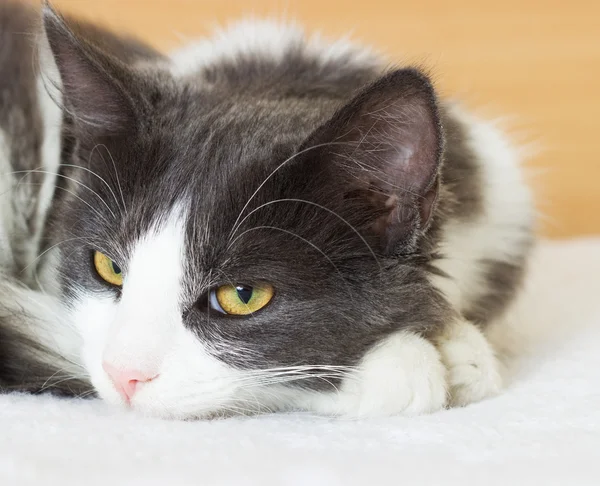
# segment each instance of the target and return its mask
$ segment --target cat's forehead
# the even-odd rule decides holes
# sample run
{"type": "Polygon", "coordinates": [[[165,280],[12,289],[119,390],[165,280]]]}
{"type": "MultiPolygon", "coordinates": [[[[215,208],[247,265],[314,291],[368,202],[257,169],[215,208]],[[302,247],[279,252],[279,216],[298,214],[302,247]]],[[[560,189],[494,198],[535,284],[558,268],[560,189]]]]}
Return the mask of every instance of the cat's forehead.
{"type": "Polygon", "coordinates": [[[167,106],[156,113],[157,120],[155,136],[163,136],[165,131],[171,135],[174,142],[186,142],[178,145],[185,151],[198,154],[204,152],[205,157],[224,155],[230,150],[235,153],[242,149],[245,154],[269,152],[272,147],[282,144],[292,144],[299,145],[311,132],[332,115],[341,102],[337,100],[322,100],[317,104],[314,99],[285,98],[276,92],[264,91],[248,94],[235,91],[207,92],[186,91],[185,96],[180,96],[169,101],[167,106]]]}
{"type": "MultiPolygon", "coordinates": [[[[276,197],[275,181],[268,178],[285,161],[292,158],[302,137],[271,132],[252,125],[245,117],[236,117],[230,124],[216,123],[209,126],[185,127],[168,134],[156,134],[148,140],[139,142],[136,148],[133,141],[123,149],[125,163],[118,169],[118,178],[110,180],[111,167],[107,167],[106,180],[111,182],[119,204],[122,190],[124,211],[115,211],[118,220],[108,226],[112,218],[97,219],[101,232],[111,234],[106,243],[125,261],[130,259],[138,242],[151,238],[166,227],[172,228],[176,221],[183,250],[188,260],[201,258],[208,266],[228,253],[227,242],[237,221],[245,216],[243,210],[257,189],[262,188],[255,200],[276,197]]],[[[96,189],[101,190],[104,185],[100,179],[96,189]]],[[[114,149],[110,154],[118,157],[119,151],[114,149]]]]}
{"type": "MultiPolygon", "coordinates": [[[[174,203],[187,207],[190,218],[207,216],[218,210],[220,218],[228,218],[228,210],[240,209],[239,205],[253,193],[286,160],[292,158],[306,138],[333,113],[337,104],[332,102],[318,107],[305,100],[279,100],[258,96],[237,95],[237,99],[225,99],[221,96],[195,95],[192,92],[162,113],[157,113],[157,119],[152,131],[141,140],[138,148],[133,149],[130,166],[123,168],[131,198],[148,201],[144,203],[150,213],[167,212],[174,203]]],[[[269,191],[268,184],[262,187],[262,193],[269,191]]],[[[131,143],[127,140],[125,150],[130,150],[131,143]]]]}
{"type": "MultiPolygon", "coordinates": [[[[124,137],[113,145],[106,144],[116,162],[117,177],[111,177],[115,167],[107,163],[101,149],[96,151],[97,168],[113,188],[113,192],[123,192],[124,203],[127,207],[109,233],[108,245],[125,261],[130,259],[136,243],[175,217],[183,225],[184,249],[192,266],[192,260],[198,262],[197,269],[210,267],[243,250],[228,244],[239,222],[253,223],[252,219],[244,220],[256,205],[279,198],[278,177],[270,177],[297,153],[298,148],[314,130],[331,117],[341,102],[338,97],[322,98],[315,104],[315,99],[285,96],[270,87],[248,93],[238,89],[219,90],[199,88],[193,84],[182,84],[177,91],[166,85],[164,100],[156,107],[149,130],[136,136],[124,137]]],[[[274,205],[268,215],[272,219],[263,223],[277,224],[277,211],[286,209],[274,205]]],[[[103,182],[98,179],[96,189],[103,190],[103,182]]]]}

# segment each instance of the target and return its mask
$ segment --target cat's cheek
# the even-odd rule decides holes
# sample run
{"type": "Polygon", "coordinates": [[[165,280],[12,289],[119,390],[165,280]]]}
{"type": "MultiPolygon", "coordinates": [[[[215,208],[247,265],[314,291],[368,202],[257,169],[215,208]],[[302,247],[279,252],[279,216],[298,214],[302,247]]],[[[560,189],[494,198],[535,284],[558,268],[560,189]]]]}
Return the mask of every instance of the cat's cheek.
{"type": "Polygon", "coordinates": [[[243,411],[243,406],[239,403],[242,392],[240,388],[244,383],[243,372],[232,368],[209,353],[205,344],[201,342],[188,330],[182,327],[177,330],[173,345],[165,357],[158,377],[142,387],[130,403],[135,412],[154,417],[183,419],[194,418],[204,418],[225,414],[232,411],[243,411]]]}
{"type": "MultiPolygon", "coordinates": [[[[210,416],[236,406],[240,391],[241,373],[219,360],[208,352],[207,345],[198,340],[196,336],[181,324],[174,326],[168,346],[161,350],[161,364],[158,377],[140,387],[128,404],[115,388],[102,365],[106,352],[112,345],[110,329],[118,314],[118,304],[110,297],[103,298],[82,293],[72,306],[70,317],[82,338],[81,361],[98,395],[109,404],[129,408],[137,413],[162,418],[189,418],[210,416]]],[[[139,347],[131,350],[134,355],[142,351],[139,347]]]]}
{"type": "Polygon", "coordinates": [[[102,357],[107,344],[110,323],[115,319],[118,305],[111,296],[88,295],[82,291],[71,307],[70,320],[76,328],[81,337],[82,343],[80,358],[85,370],[89,375],[92,384],[102,399],[113,404],[122,404],[123,400],[110,381],[102,367],[102,357]]]}

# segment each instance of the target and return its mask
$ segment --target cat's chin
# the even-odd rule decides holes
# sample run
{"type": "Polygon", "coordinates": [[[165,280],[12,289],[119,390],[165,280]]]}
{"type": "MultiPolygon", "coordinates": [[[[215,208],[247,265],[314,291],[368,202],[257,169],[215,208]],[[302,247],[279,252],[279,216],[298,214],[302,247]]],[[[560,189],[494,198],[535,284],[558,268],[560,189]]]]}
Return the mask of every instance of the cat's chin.
{"type": "Polygon", "coordinates": [[[167,392],[164,383],[157,382],[143,384],[133,397],[127,399],[120,394],[108,380],[104,380],[104,376],[99,376],[94,382],[98,397],[115,409],[145,417],[169,420],[207,420],[262,413],[275,410],[258,407],[259,403],[239,398],[234,398],[232,394],[222,395],[207,401],[208,391],[189,394],[167,392]]]}
{"type": "Polygon", "coordinates": [[[183,410],[181,406],[165,403],[160,399],[150,396],[145,398],[141,396],[135,397],[129,402],[124,399],[109,392],[108,394],[98,393],[99,397],[112,408],[126,413],[130,413],[144,417],[168,420],[209,420],[229,417],[241,414],[225,409],[211,409],[202,404],[197,404],[197,406],[187,406],[187,410],[183,410]]]}

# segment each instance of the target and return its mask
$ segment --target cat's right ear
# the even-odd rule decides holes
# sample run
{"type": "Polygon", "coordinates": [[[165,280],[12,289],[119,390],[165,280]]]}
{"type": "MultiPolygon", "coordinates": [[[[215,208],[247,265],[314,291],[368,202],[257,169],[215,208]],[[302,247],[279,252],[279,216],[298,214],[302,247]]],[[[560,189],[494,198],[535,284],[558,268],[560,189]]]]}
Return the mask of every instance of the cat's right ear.
{"type": "Polygon", "coordinates": [[[377,239],[380,251],[386,254],[410,253],[416,251],[420,239],[431,225],[438,196],[443,144],[443,138],[436,98],[432,85],[425,75],[415,69],[400,69],[387,74],[366,88],[309,137],[301,149],[317,166],[311,174],[321,173],[331,191],[329,204],[337,200],[337,207],[345,208],[352,207],[350,218],[361,218],[359,224],[368,237],[377,239]]]}
{"type": "MultiPolygon", "coordinates": [[[[135,84],[134,75],[128,67],[118,60],[107,54],[75,33],[68,25],[64,18],[46,2],[43,7],[43,29],[47,42],[42,48],[49,49],[50,53],[41,52],[42,56],[51,55],[58,71],[59,80],[50,80],[59,84],[59,89],[62,93],[64,109],[72,116],[77,129],[103,135],[107,135],[122,132],[132,128],[135,124],[137,116],[134,95],[126,88],[135,84]]],[[[48,63],[42,59],[42,64],[48,63]]]]}

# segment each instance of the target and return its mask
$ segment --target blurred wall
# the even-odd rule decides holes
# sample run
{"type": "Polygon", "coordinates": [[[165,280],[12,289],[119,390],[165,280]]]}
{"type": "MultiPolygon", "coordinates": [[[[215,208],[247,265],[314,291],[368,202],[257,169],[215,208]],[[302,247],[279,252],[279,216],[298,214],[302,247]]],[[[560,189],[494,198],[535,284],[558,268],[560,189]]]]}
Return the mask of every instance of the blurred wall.
{"type": "Polygon", "coordinates": [[[492,117],[507,116],[506,123],[515,139],[536,151],[528,161],[542,219],[541,232],[552,237],[567,237],[600,232],[600,158],[598,154],[600,106],[600,0],[547,1],[507,0],[496,2],[476,0],[377,0],[361,1],[339,0],[234,0],[53,0],[57,7],[136,34],[162,49],[170,49],[191,38],[208,33],[214,25],[247,15],[267,16],[299,20],[309,30],[318,30],[333,37],[349,33],[357,40],[370,44],[383,51],[395,62],[419,63],[430,69],[443,95],[458,97],[481,114],[492,117]]]}

